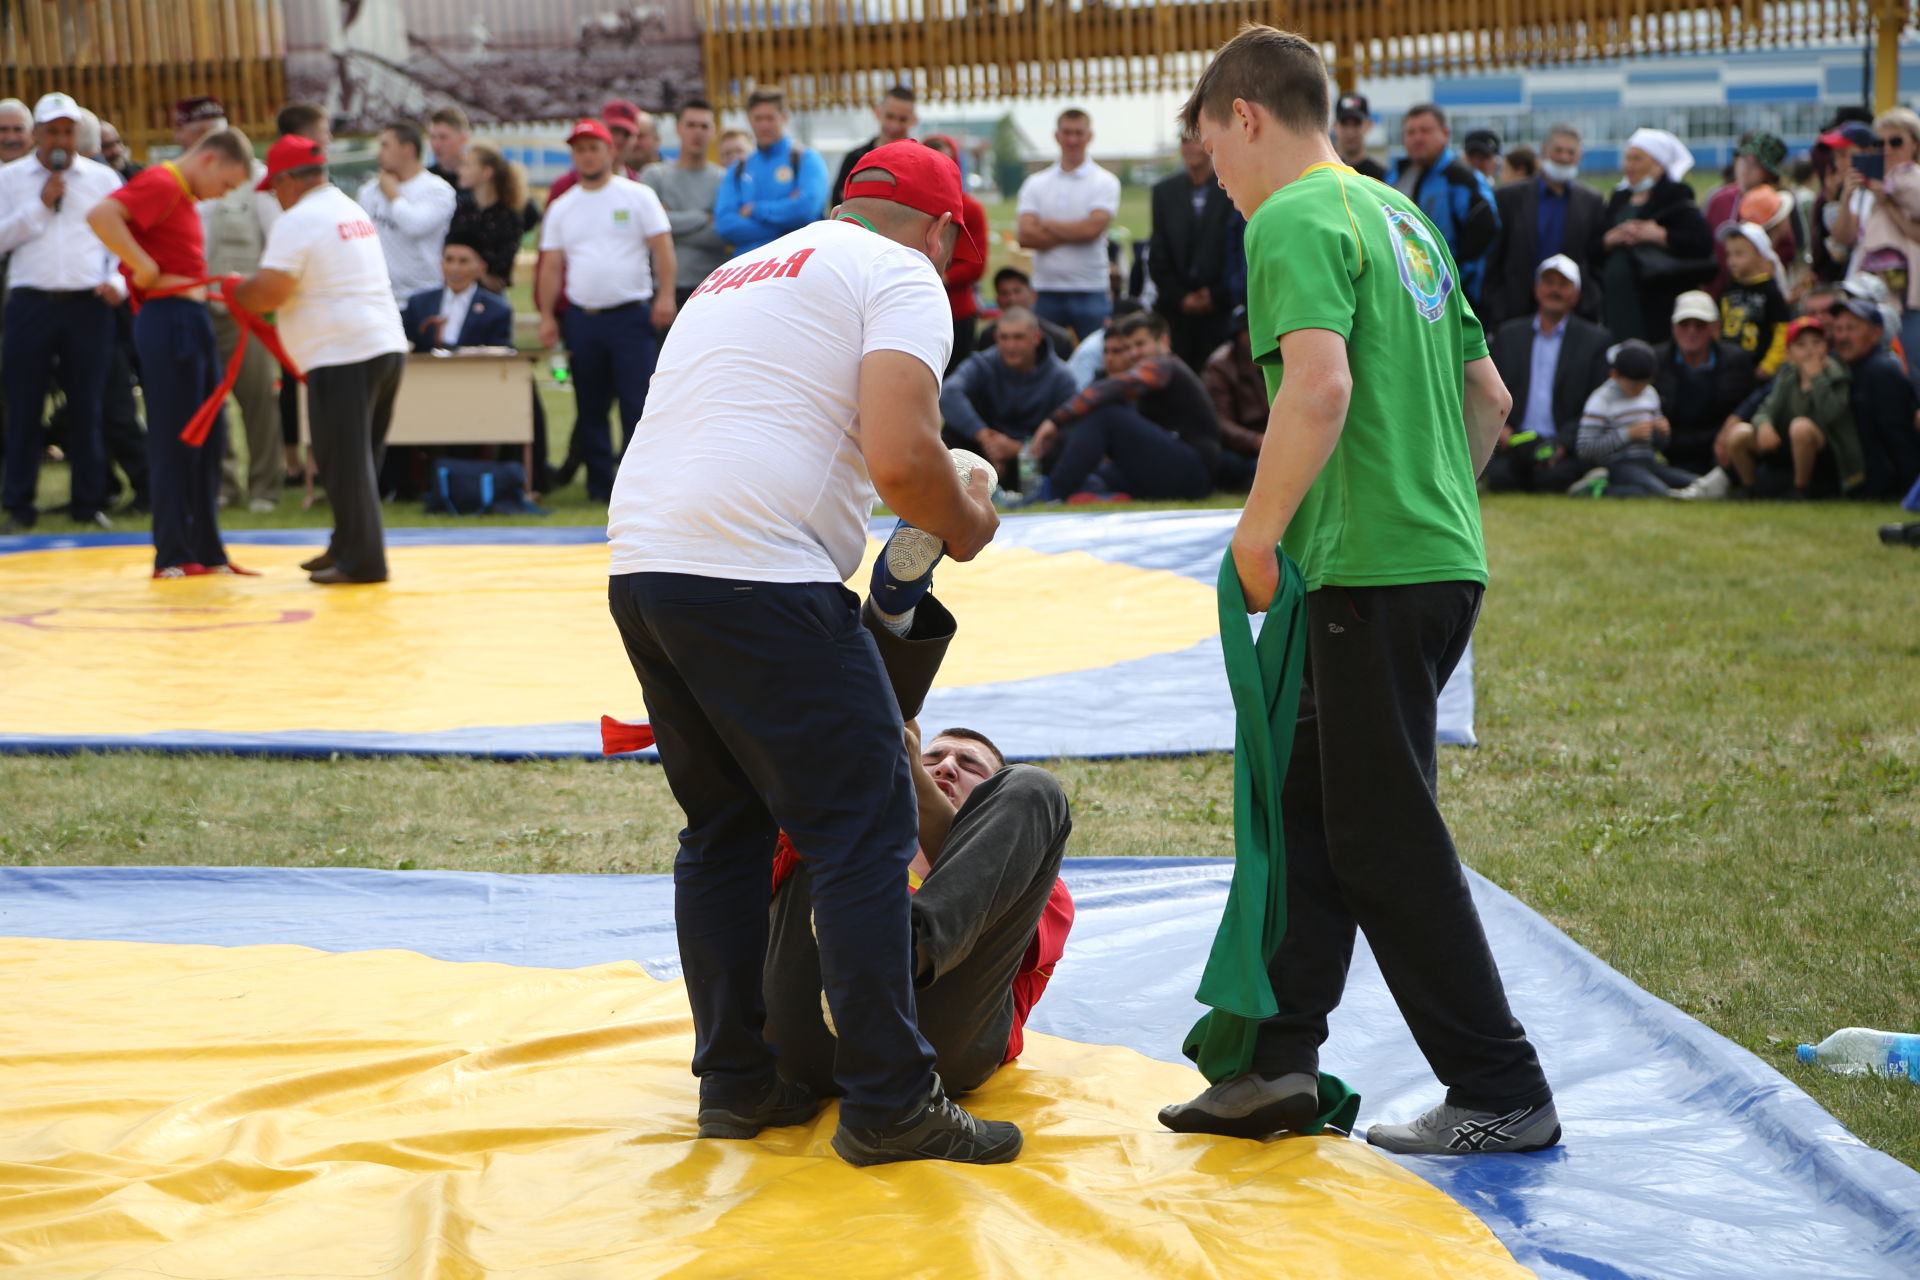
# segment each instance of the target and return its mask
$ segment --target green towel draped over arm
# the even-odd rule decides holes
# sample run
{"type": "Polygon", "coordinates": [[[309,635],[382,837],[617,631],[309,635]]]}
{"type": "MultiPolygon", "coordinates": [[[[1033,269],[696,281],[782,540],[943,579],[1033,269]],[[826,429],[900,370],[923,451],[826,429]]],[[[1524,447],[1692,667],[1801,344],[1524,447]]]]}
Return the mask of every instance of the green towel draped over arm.
{"type": "MultiPolygon", "coordinates": [[[[1267,969],[1286,931],[1287,912],[1282,790],[1293,746],[1305,652],[1305,588],[1298,566],[1279,551],[1281,581],[1256,642],[1231,553],[1223,556],[1218,582],[1219,625],[1227,676],[1235,708],[1234,809],[1235,865],[1225,909],[1195,998],[1212,1008],[1187,1035],[1183,1050],[1212,1084],[1250,1071],[1258,1024],[1278,1011],[1267,969]]],[[[1333,1075],[1319,1075],[1319,1113],[1307,1133],[1329,1126],[1352,1129],[1360,1096],[1333,1075]]]]}

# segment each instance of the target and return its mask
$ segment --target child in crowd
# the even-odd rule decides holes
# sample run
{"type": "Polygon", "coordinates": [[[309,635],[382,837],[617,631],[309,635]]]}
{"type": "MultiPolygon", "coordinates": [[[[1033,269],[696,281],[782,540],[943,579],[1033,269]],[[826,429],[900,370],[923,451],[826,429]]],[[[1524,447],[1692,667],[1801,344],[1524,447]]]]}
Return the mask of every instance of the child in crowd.
{"type": "Polygon", "coordinates": [[[1720,298],[1722,337],[1754,358],[1761,377],[1771,377],[1785,361],[1785,331],[1792,312],[1787,301],[1787,276],[1766,231],[1755,223],[1741,221],[1724,224],[1718,233],[1725,247],[1729,281],[1720,298]]]}
{"type": "Polygon", "coordinates": [[[1758,497],[1806,497],[1845,494],[1864,480],[1864,464],[1851,409],[1851,376],[1846,366],[1830,355],[1828,338],[1821,316],[1802,316],[1789,323],[1787,339],[1788,365],[1778,373],[1751,423],[1737,423],[1727,435],[1731,463],[1749,492],[1758,497]]]}
{"type": "Polygon", "coordinates": [[[1641,340],[1628,340],[1611,352],[1609,380],[1592,393],[1585,405],[1576,440],[1580,459],[1596,465],[1567,491],[1574,496],[1662,496],[1692,483],[1697,476],[1661,462],[1656,451],[1672,433],[1651,383],[1657,366],[1653,348],[1641,340]]]}

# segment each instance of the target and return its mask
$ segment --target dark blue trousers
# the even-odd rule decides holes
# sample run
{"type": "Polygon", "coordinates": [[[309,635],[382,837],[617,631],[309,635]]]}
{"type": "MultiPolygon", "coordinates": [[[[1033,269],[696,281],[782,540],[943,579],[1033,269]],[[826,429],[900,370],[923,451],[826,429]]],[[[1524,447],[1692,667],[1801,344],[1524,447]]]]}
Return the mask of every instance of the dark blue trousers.
{"type": "Polygon", "coordinates": [[[195,448],[179,439],[189,420],[218,387],[221,377],[211,319],[204,304],[177,297],[146,302],[134,320],[134,339],[143,377],[156,569],[196,563],[211,568],[228,562],[219,527],[217,503],[227,427],[223,408],[217,417],[205,443],[195,448]]]}
{"type": "Polygon", "coordinates": [[[925,1103],[935,1053],[917,1027],[906,869],[918,844],[917,806],[903,745],[900,714],[873,640],[859,619],[856,596],[837,583],[773,584],[644,572],[610,578],[609,605],[642,688],[667,780],[687,819],[674,869],[676,928],[695,1029],[694,1073],[700,1077],[702,1102],[759,1100],[776,1076],[775,1054],[767,1039],[763,981],[768,946],[771,867],[778,831],[788,833],[809,873],[823,987],[838,1037],[832,1076],[845,1094],[842,1119],[860,1127],[892,1124],[925,1103]]]}
{"type": "Polygon", "coordinates": [[[1103,457],[1115,465],[1102,473],[1111,479],[1116,468],[1121,490],[1138,499],[1194,499],[1204,497],[1212,490],[1212,477],[1200,455],[1172,432],[1148,420],[1129,404],[1112,404],[1092,411],[1064,428],[1064,439],[1049,476],[1055,497],[1064,499],[1083,489],[1088,475],[1101,465],[1103,457]]]}
{"type": "Polygon", "coordinates": [[[575,389],[576,419],[568,455],[584,466],[588,497],[603,502],[610,497],[617,461],[644,410],[647,389],[657,361],[658,339],[650,320],[650,303],[644,303],[592,315],[575,306],[563,313],[571,381],[575,389]],[[609,431],[608,416],[617,395],[622,423],[616,448],[609,431]]]}
{"type": "Polygon", "coordinates": [[[115,338],[113,308],[90,292],[48,293],[28,288],[14,288],[6,301],[4,341],[0,343],[0,363],[5,366],[7,403],[4,478],[0,483],[0,504],[21,523],[31,523],[37,515],[36,496],[43,450],[46,397],[55,378],[65,394],[67,407],[67,452],[71,473],[71,509],[76,518],[87,518],[101,511],[108,503],[107,465],[102,430],[102,407],[115,338]]]}

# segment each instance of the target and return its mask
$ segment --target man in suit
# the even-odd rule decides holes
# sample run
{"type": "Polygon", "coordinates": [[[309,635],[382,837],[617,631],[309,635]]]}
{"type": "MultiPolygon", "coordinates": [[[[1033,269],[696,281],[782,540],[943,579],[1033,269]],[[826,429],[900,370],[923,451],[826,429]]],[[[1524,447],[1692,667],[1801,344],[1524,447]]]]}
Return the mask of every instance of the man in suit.
{"type": "Polygon", "coordinates": [[[1597,322],[1600,315],[1598,276],[1589,260],[1589,248],[1604,206],[1599,193],[1578,180],[1582,140],[1570,125],[1555,125],[1543,144],[1541,173],[1536,177],[1504,185],[1494,193],[1499,226],[1490,253],[1478,308],[1484,327],[1491,333],[1507,320],[1531,315],[1535,307],[1534,281],[1538,265],[1559,253],[1573,260],[1587,282],[1575,314],[1597,322]]]}
{"type": "Polygon", "coordinates": [[[1599,325],[1573,314],[1581,295],[1581,269],[1564,253],[1543,261],[1535,271],[1535,314],[1508,320],[1497,330],[1491,351],[1496,367],[1512,397],[1512,408],[1485,473],[1492,489],[1562,493],[1586,471],[1574,447],[1585,400],[1609,375],[1607,351],[1611,339],[1599,325]]]}
{"type": "Polygon", "coordinates": [[[1157,292],[1153,308],[1168,320],[1173,353],[1197,373],[1227,337],[1230,316],[1239,299],[1233,296],[1229,276],[1232,241],[1240,235],[1244,226],[1215,177],[1212,160],[1198,139],[1192,136],[1181,140],[1182,171],[1156,183],[1152,190],[1152,232],[1146,265],[1157,292]]]}
{"type": "Polygon", "coordinates": [[[478,281],[486,268],[476,243],[467,234],[451,234],[442,250],[443,288],[423,290],[410,296],[402,312],[403,327],[414,352],[428,352],[434,348],[513,346],[513,311],[506,299],[481,287],[478,281]]]}

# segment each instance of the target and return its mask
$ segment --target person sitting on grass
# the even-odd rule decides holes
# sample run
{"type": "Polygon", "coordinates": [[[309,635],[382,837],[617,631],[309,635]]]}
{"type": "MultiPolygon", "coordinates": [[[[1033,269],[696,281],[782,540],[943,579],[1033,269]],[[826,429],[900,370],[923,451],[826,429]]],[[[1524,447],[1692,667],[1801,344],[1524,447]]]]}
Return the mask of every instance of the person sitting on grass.
{"type": "Polygon", "coordinates": [[[1787,285],[1784,269],[1762,227],[1749,222],[1730,222],[1720,229],[1719,236],[1725,246],[1729,283],[1720,297],[1721,336],[1755,360],[1761,378],[1770,378],[1785,362],[1786,328],[1792,312],[1786,300],[1787,285]]]}
{"type": "Polygon", "coordinates": [[[1205,387],[1187,365],[1172,354],[1165,317],[1146,311],[1117,326],[1132,343],[1135,363],[1125,374],[1097,381],[1060,406],[1035,432],[1030,447],[1040,456],[1047,471],[1031,501],[1070,500],[1084,491],[1158,499],[1198,499],[1210,494],[1220,453],[1220,425],[1205,387]]]}
{"type": "Polygon", "coordinates": [[[1851,406],[1851,373],[1831,352],[1823,317],[1805,315],[1790,322],[1786,344],[1789,364],[1778,373],[1752,422],[1735,423],[1728,436],[1729,459],[1745,488],[1755,497],[1844,496],[1864,481],[1862,457],[1851,406]]]}
{"type": "Polygon", "coordinates": [[[1627,340],[1613,350],[1609,378],[1587,400],[1578,430],[1577,447],[1580,457],[1594,467],[1567,491],[1574,496],[1662,496],[1692,483],[1697,477],[1661,462],[1656,454],[1671,432],[1651,383],[1656,370],[1653,348],[1640,340],[1627,340]]]}
{"type": "Polygon", "coordinates": [[[941,385],[940,408],[950,440],[978,452],[997,468],[1002,484],[1017,484],[1017,459],[1022,447],[1045,419],[1049,409],[1074,393],[1074,382],[1064,362],[1053,352],[1037,315],[1021,306],[1004,310],[994,326],[995,348],[970,355],[941,385]]]}
{"type": "Polygon", "coordinates": [[[1222,431],[1222,453],[1215,472],[1219,488],[1236,491],[1249,490],[1265,436],[1270,409],[1264,377],[1253,362],[1246,307],[1240,305],[1230,314],[1230,338],[1210,355],[1200,373],[1211,400],[1222,431]]]}

